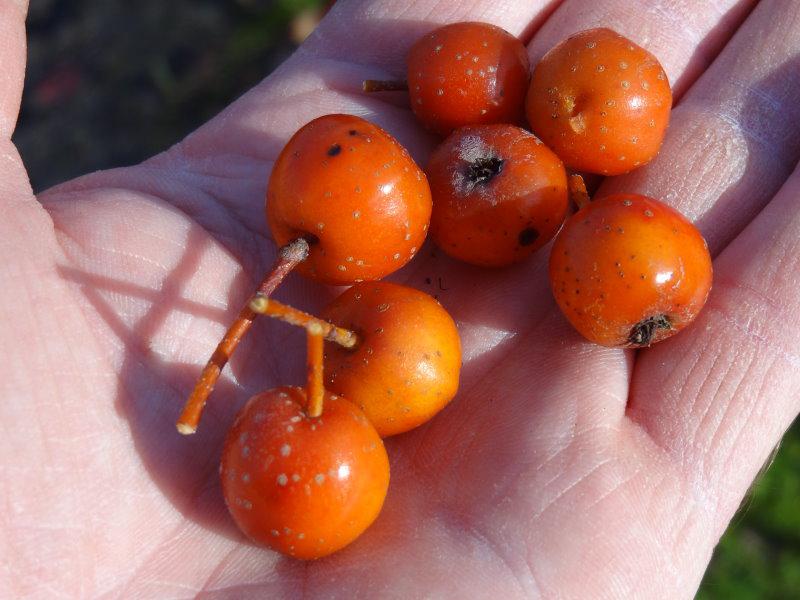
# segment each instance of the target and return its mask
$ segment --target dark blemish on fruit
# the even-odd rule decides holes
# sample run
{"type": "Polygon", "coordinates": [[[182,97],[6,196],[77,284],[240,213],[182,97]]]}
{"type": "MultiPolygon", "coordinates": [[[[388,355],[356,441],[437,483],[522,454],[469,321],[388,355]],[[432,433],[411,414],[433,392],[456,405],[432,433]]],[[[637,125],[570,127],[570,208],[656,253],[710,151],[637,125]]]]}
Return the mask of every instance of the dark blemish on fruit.
{"type": "Polygon", "coordinates": [[[319,237],[311,233],[304,233],[300,236],[304,239],[305,239],[309,246],[313,246],[319,243],[320,241],[319,237]]]}
{"type": "Polygon", "coordinates": [[[327,154],[332,157],[337,155],[341,153],[341,145],[337,144],[334,144],[328,149],[327,154]]]}
{"type": "Polygon", "coordinates": [[[432,281],[430,277],[426,277],[424,281],[426,281],[424,282],[429,285],[433,282],[432,281]]]}
{"type": "Polygon", "coordinates": [[[672,325],[668,316],[662,314],[646,318],[638,323],[632,328],[628,338],[628,343],[635,346],[642,347],[649,346],[653,339],[657,330],[662,329],[668,330],[672,329],[672,325]]]}
{"type": "Polygon", "coordinates": [[[355,136],[358,134],[357,130],[353,129],[352,129],[348,132],[350,136],[355,136]]]}
{"type": "Polygon", "coordinates": [[[439,290],[443,291],[447,291],[449,288],[445,288],[443,285],[442,277],[438,277],[438,284],[439,290]]]}
{"type": "Polygon", "coordinates": [[[524,229],[519,233],[518,238],[519,244],[522,246],[527,246],[533,244],[539,236],[539,232],[535,228],[529,227],[524,229]]]}
{"type": "Polygon", "coordinates": [[[502,172],[505,161],[496,157],[486,157],[477,159],[468,165],[466,172],[466,179],[473,185],[486,184],[502,172]]]}

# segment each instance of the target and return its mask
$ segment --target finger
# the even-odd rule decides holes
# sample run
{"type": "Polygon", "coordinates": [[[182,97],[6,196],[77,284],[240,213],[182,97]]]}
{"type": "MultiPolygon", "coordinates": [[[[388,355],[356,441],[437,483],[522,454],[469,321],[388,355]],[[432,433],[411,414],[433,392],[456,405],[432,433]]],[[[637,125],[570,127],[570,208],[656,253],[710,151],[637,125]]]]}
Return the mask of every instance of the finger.
{"type": "Polygon", "coordinates": [[[800,409],[800,358],[796,341],[800,335],[800,296],[797,283],[800,279],[800,263],[795,259],[800,251],[800,166],[775,198],[717,259],[714,291],[698,321],[684,334],[645,353],[636,367],[629,414],[650,433],[654,441],[684,467],[693,489],[705,490],[708,507],[715,511],[720,535],[761,465],[800,409]]]}
{"type": "Polygon", "coordinates": [[[725,0],[721,2],[708,2],[701,0],[661,0],[654,2],[650,0],[603,0],[589,3],[582,0],[566,0],[536,35],[529,47],[532,66],[554,45],[569,35],[581,30],[598,27],[610,28],[639,44],[657,57],[668,75],[675,96],[679,96],[698,75],[703,72],[739,25],[756,0],[725,0]]]}
{"type": "Polygon", "coordinates": [[[27,1],[0,0],[0,72],[0,138],[9,139],[15,127],[19,111],[24,79],[26,52],[25,29],[24,23],[27,10],[27,1]]]}
{"type": "Polygon", "coordinates": [[[607,180],[599,192],[636,191],[665,200],[696,221],[708,241],[713,253],[719,252],[758,212],[772,197],[786,179],[800,156],[800,104],[796,100],[800,92],[800,60],[797,55],[800,38],[800,6],[790,0],[769,0],[760,3],[714,63],[689,91],[674,110],[665,143],[658,157],[647,166],[629,175],[607,180]]]}

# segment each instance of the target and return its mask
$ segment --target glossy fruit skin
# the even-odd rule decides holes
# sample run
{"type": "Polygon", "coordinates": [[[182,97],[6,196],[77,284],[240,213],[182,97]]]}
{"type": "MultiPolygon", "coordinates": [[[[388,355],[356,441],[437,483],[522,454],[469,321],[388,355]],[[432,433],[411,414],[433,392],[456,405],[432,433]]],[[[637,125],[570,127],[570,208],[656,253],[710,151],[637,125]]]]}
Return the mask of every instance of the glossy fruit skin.
{"type": "Polygon", "coordinates": [[[712,262],[705,240],[697,229],[677,211],[658,200],[635,194],[615,194],[592,201],[569,218],[554,242],[549,265],[550,282],[558,305],[571,324],[588,340],[605,346],[628,347],[646,346],[667,338],[691,323],[706,302],[712,284],[712,262]]]}
{"type": "Polygon", "coordinates": [[[393,137],[377,126],[356,116],[332,114],[320,117],[302,127],[289,141],[280,154],[273,168],[267,192],[267,217],[274,240],[279,247],[300,236],[306,237],[311,246],[309,258],[297,268],[304,275],[325,283],[340,285],[381,278],[405,265],[416,253],[424,241],[429,223],[431,208],[430,190],[425,176],[407,152],[393,137]]]}
{"type": "Polygon", "coordinates": [[[304,412],[306,397],[304,388],[280,387],[253,396],[241,410],[226,438],[220,470],[225,501],[229,511],[240,530],[253,540],[289,556],[304,559],[315,559],[339,550],[357,538],[377,517],[384,501],[389,483],[389,463],[383,443],[372,425],[355,405],[330,393],[326,393],[322,417],[310,418],[304,412]]]}
{"type": "Polygon", "coordinates": [[[425,422],[442,409],[457,393],[461,363],[461,344],[456,325],[445,309],[431,296],[412,288],[386,282],[367,282],[353,286],[335,299],[323,312],[323,319],[355,331],[360,339],[355,349],[346,349],[331,343],[325,345],[325,371],[326,387],[359,405],[382,437],[407,431],[425,422]]]}
{"type": "Polygon", "coordinates": [[[627,172],[655,158],[662,143],[668,123],[672,100],[671,89],[663,68],[654,56],[629,40],[608,29],[591,29],[572,36],[551,49],[535,67],[526,101],[526,114],[532,129],[571,169],[606,175],[615,175],[627,172]]]}
{"type": "Polygon", "coordinates": [[[535,136],[513,125],[496,124],[464,127],[453,132],[433,153],[426,169],[434,201],[431,223],[431,235],[439,247],[452,257],[476,265],[494,267],[506,266],[524,259],[548,242],[556,233],[565,219],[568,208],[567,176],[561,160],[535,136]]]}
{"type": "Polygon", "coordinates": [[[443,26],[424,36],[413,45],[408,56],[408,85],[412,110],[425,127],[434,132],[446,135],[456,128],[472,124],[508,122],[518,123],[523,119],[524,101],[530,76],[529,60],[524,45],[515,37],[501,28],[486,23],[462,22],[443,26]]]}

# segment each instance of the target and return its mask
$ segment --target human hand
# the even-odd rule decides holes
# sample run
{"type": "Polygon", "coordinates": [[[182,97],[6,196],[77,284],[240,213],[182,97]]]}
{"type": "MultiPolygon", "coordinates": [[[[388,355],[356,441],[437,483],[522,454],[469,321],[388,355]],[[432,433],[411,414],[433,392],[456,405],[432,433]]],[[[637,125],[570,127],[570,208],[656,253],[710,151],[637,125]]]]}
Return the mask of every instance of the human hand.
{"type": "MultiPolygon", "coordinates": [[[[793,341],[800,332],[797,253],[800,236],[800,173],[791,174],[800,156],[800,10],[789,0],[763,1],[739,28],[753,2],[568,0],[548,18],[553,2],[339,2],[310,40],[272,76],[177,146],[141,165],[88,175],[34,197],[17,151],[9,140],[18,109],[24,59],[23,14],[16,1],[0,0],[0,194],[4,209],[0,227],[0,339],[7,351],[2,390],[0,451],[3,498],[0,597],[140,597],[426,597],[679,598],[693,595],[714,547],[760,466],[800,408],[800,360],[793,341]],[[379,520],[352,547],[319,562],[300,564],[245,542],[226,514],[216,475],[222,440],[237,407],[256,391],[302,380],[305,337],[277,323],[259,323],[220,381],[195,437],[176,434],[173,423],[201,367],[274,255],[262,214],[268,170],[283,144],[300,125],[326,112],[350,112],[375,121],[400,139],[422,165],[436,140],[421,131],[402,101],[359,93],[362,79],[402,75],[405,49],[438,21],[491,21],[528,39],[533,63],[551,46],[572,32],[596,26],[612,27],[657,55],[674,85],[677,103],[662,153],[650,166],[604,183],[600,191],[640,192],[666,200],[698,223],[715,255],[715,289],[696,323],[674,338],[640,353],[593,346],[581,340],[555,308],[547,283],[546,252],[515,268],[490,272],[455,263],[428,246],[395,279],[437,295],[461,326],[465,362],[460,393],[445,411],[419,430],[386,441],[393,465],[391,491],[379,520]]],[[[303,308],[317,310],[334,292],[293,276],[277,295],[303,308]]]]}

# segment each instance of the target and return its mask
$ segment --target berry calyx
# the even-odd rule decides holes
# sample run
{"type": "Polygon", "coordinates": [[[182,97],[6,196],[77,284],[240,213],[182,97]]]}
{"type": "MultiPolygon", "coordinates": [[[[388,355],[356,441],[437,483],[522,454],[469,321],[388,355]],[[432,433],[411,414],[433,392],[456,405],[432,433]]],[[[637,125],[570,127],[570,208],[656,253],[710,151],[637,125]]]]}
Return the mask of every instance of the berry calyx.
{"type": "Polygon", "coordinates": [[[402,146],[384,130],[361,118],[349,115],[325,115],[305,125],[289,140],[274,165],[268,188],[266,208],[270,229],[277,244],[284,244],[298,238],[306,238],[310,247],[309,258],[297,269],[304,275],[329,284],[348,285],[358,281],[379,279],[395,271],[412,259],[424,241],[429,223],[431,207],[430,191],[425,176],[402,146]]]}
{"type": "Polygon", "coordinates": [[[548,52],[534,69],[526,101],[526,113],[533,132],[543,140],[571,169],[606,175],[622,174],[648,162],[659,152],[668,123],[672,100],[671,89],[663,68],[653,55],[610,29],[593,29],[578,33],[561,42],[548,52]]]}
{"type": "Polygon", "coordinates": [[[567,176],[562,161],[535,136],[517,126],[497,124],[465,127],[454,131],[434,152],[426,168],[434,201],[431,223],[431,235],[438,246],[450,256],[475,265],[497,267],[504,266],[523,260],[545,244],[555,235],[566,217],[568,206],[567,176]]]}
{"type": "Polygon", "coordinates": [[[645,347],[672,336],[692,322],[705,304],[712,282],[712,262],[705,240],[693,224],[671,207],[655,199],[635,194],[616,194],[593,200],[569,218],[554,242],[549,265],[550,282],[557,304],[572,325],[588,340],[605,346],[628,347],[645,347]]]}

